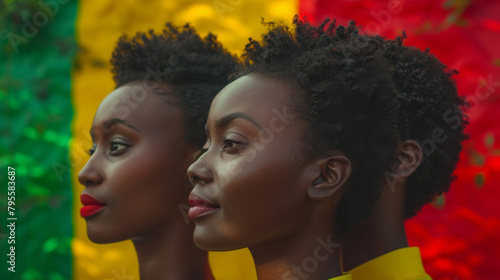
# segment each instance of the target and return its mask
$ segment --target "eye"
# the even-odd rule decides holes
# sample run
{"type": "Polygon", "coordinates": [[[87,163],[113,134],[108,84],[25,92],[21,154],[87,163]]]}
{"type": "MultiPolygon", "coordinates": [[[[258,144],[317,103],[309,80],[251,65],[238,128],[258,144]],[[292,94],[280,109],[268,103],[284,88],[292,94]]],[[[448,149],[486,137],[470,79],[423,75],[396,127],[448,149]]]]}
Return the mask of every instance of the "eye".
{"type": "Polygon", "coordinates": [[[121,141],[113,140],[110,144],[110,154],[116,156],[123,154],[130,146],[128,143],[125,143],[121,141]]]}
{"type": "Polygon", "coordinates": [[[88,148],[87,154],[88,152],[89,156],[91,156],[95,153],[96,149],[96,145],[95,142],[89,150],[88,148]]]}
{"type": "Polygon", "coordinates": [[[224,142],[223,149],[229,149],[234,148],[241,144],[241,143],[228,139],[225,139],[224,142]]]}
{"type": "Polygon", "coordinates": [[[205,143],[202,148],[202,152],[204,153],[204,152],[208,151],[208,148],[209,150],[211,144],[210,139],[207,139],[205,143]]]}
{"type": "Polygon", "coordinates": [[[222,150],[230,154],[236,154],[240,152],[244,149],[246,143],[241,142],[230,139],[224,139],[223,144],[222,150]]]}
{"type": "Polygon", "coordinates": [[[230,132],[225,137],[221,142],[222,146],[222,151],[223,151],[230,154],[235,154],[241,152],[245,147],[248,143],[246,137],[238,133],[230,132]]]}
{"type": "Polygon", "coordinates": [[[205,143],[201,149],[201,151],[198,157],[198,158],[200,157],[208,151],[210,147],[210,139],[207,139],[205,143]]]}

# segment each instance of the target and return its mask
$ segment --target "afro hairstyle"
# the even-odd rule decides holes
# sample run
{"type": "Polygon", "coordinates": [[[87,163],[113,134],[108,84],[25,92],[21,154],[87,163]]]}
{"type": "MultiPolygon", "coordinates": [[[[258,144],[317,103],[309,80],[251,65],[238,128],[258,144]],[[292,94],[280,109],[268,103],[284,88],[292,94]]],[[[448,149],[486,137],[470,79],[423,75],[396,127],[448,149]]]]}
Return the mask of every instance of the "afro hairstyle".
{"type": "Polygon", "coordinates": [[[287,81],[297,86],[299,91],[296,111],[309,123],[309,130],[304,140],[314,148],[308,157],[327,157],[331,150],[342,150],[350,160],[353,168],[348,182],[344,188],[336,216],[336,224],[338,233],[342,234],[357,226],[370,215],[384,185],[384,174],[393,164],[400,136],[397,123],[397,115],[398,105],[395,88],[392,79],[392,67],[384,58],[380,42],[372,37],[360,35],[354,21],[350,21],[346,27],[327,20],[315,27],[306,20],[295,16],[293,20],[293,32],[285,24],[265,23],[269,28],[260,42],[250,39],[243,54],[244,69],[239,73],[240,76],[252,73],[258,73],[287,81]]]}
{"type": "Polygon", "coordinates": [[[457,71],[449,69],[427,50],[423,51],[417,48],[402,45],[406,35],[403,32],[403,36],[392,40],[377,38],[383,46],[384,56],[393,67],[393,80],[395,84],[397,100],[400,104],[398,112],[398,124],[402,140],[412,139],[417,141],[422,148],[424,155],[422,163],[408,179],[406,189],[405,218],[412,218],[424,205],[449,189],[451,183],[455,178],[453,172],[459,159],[459,155],[462,148],[461,143],[466,137],[464,130],[467,123],[467,118],[462,110],[467,107],[467,103],[458,95],[455,83],[451,78],[457,71]]]}
{"type": "Polygon", "coordinates": [[[204,127],[212,99],[222,88],[228,84],[230,75],[238,64],[238,59],[222,47],[221,43],[217,41],[216,36],[210,33],[202,39],[193,27],[187,24],[182,27],[178,27],[171,23],[166,23],[162,33],[158,34],[151,30],[147,33],[141,32],[130,38],[126,35],[122,35],[116,44],[111,60],[113,78],[117,88],[130,82],[143,81],[151,81],[172,86],[174,90],[173,94],[177,103],[183,111],[183,121],[188,127],[186,135],[188,141],[200,148],[205,142],[205,137],[204,127]]]}

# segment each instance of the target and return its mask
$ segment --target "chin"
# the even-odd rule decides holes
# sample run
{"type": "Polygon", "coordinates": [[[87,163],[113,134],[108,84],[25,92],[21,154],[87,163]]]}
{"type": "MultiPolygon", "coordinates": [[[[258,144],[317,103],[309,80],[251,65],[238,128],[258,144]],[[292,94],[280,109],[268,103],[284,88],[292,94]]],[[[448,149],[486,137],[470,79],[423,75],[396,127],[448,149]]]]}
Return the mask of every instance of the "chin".
{"type": "Polygon", "coordinates": [[[87,235],[90,241],[97,244],[103,244],[114,243],[126,240],[127,239],[122,238],[119,236],[113,235],[109,230],[103,229],[95,229],[91,227],[87,227],[87,235]]]}
{"type": "Polygon", "coordinates": [[[91,242],[98,244],[106,244],[118,242],[123,240],[118,240],[114,238],[112,238],[108,236],[104,236],[100,234],[90,233],[88,231],[88,237],[91,242]]]}
{"type": "Polygon", "coordinates": [[[240,246],[235,242],[230,239],[223,236],[217,233],[212,232],[208,232],[204,230],[201,230],[196,227],[193,237],[193,241],[198,248],[205,251],[230,251],[244,248],[247,246],[240,246]]]}

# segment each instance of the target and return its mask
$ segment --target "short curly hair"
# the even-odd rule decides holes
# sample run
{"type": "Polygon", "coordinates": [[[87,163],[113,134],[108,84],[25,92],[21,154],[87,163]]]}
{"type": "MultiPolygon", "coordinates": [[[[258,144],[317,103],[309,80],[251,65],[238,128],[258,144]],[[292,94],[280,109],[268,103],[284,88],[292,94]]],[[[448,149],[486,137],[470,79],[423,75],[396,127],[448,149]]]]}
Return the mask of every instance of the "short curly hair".
{"type": "Polygon", "coordinates": [[[268,32],[262,36],[261,43],[251,39],[243,52],[244,68],[238,75],[258,73],[288,81],[297,85],[301,93],[299,107],[294,109],[309,123],[310,130],[304,140],[315,149],[309,156],[326,156],[328,152],[334,149],[342,150],[351,161],[353,168],[348,183],[344,188],[337,213],[336,223],[338,232],[342,234],[358,225],[369,216],[379,197],[384,184],[384,174],[394,162],[399,138],[396,118],[398,107],[392,76],[391,67],[383,57],[382,50],[379,42],[371,37],[359,34],[354,21],[350,21],[348,26],[337,25],[326,20],[318,26],[311,25],[308,21],[295,16],[293,20],[294,32],[282,24],[268,23],[268,32]]]}
{"type": "Polygon", "coordinates": [[[459,159],[459,155],[462,148],[461,143],[466,137],[464,130],[468,120],[463,111],[467,105],[464,99],[458,95],[455,83],[451,78],[457,71],[449,69],[438,60],[434,55],[430,54],[428,49],[422,51],[417,48],[402,45],[406,35],[404,34],[394,40],[389,40],[377,37],[383,47],[384,56],[393,67],[393,80],[396,86],[398,102],[401,104],[398,113],[398,123],[402,140],[412,139],[418,141],[424,152],[424,160],[414,173],[407,179],[406,190],[405,217],[410,218],[417,214],[424,205],[449,189],[451,183],[456,177],[452,175],[459,159]]]}
{"type": "Polygon", "coordinates": [[[187,24],[182,27],[178,27],[171,23],[167,23],[161,34],[156,34],[152,29],[148,32],[138,32],[134,37],[130,38],[125,34],[120,37],[113,52],[111,60],[113,77],[117,88],[130,82],[148,80],[164,83],[174,87],[173,95],[183,111],[184,122],[189,128],[186,133],[187,140],[199,147],[203,145],[206,139],[204,127],[211,102],[218,92],[229,83],[229,77],[238,64],[238,59],[222,47],[221,43],[217,41],[216,36],[210,33],[202,39],[193,27],[187,24]]]}

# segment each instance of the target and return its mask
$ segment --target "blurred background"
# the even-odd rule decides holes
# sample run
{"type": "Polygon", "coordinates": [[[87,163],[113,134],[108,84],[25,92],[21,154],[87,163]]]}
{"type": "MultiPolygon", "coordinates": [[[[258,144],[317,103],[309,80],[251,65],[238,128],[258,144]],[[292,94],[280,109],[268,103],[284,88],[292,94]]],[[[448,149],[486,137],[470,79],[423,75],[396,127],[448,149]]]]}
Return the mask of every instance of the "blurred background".
{"type": "MultiPolygon", "coordinates": [[[[376,1],[366,0],[285,0],[275,1],[255,0],[111,1],[85,0],[0,0],[0,248],[1,258],[0,279],[49,279],[53,280],[72,279],[138,279],[137,261],[130,241],[109,245],[96,245],[87,240],[84,220],[77,214],[80,207],[78,196],[82,189],[75,177],[88,159],[86,152],[91,145],[89,130],[94,113],[104,96],[113,90],[109,61],[114,44],[122,33],[131,34],[152,29],[160,31],[167,20],[182,25],[189,21],[203,36],[210,31],[216,34],[225,47],[239,55],[249,37],[259,38],[265,30],[260,23],[262,18],[290,23],[294,14],[306,16],[313,22],[320,22],[327,17],[334,17],[340,25],[354,18],[364,32],[393,38],[405,31],[408,38],[404,44],[430,49],[443,63],[461,72],[455,78],[461,95],[465,95],[470,103],[468,132],[471,138],[466,141],[456,173],[458,177],[447,194],[441,196],[406,224],[410,245],[420,246],[426,270],[435,279],[497,279],[500,272],[497,264],[500,257],[500,126],[500,2],[492,0],[403,0],[376,1]],[[8,217],[16,217],[16,273],[8,272],[8,217]],[[16,169],[15,215],[8,215],[7,206],[8,166],[16,169]]],[[[216,279],[256,279],[251,258],[246,249],[229,253],[211,253],[210,260],[216,279]]]]}

